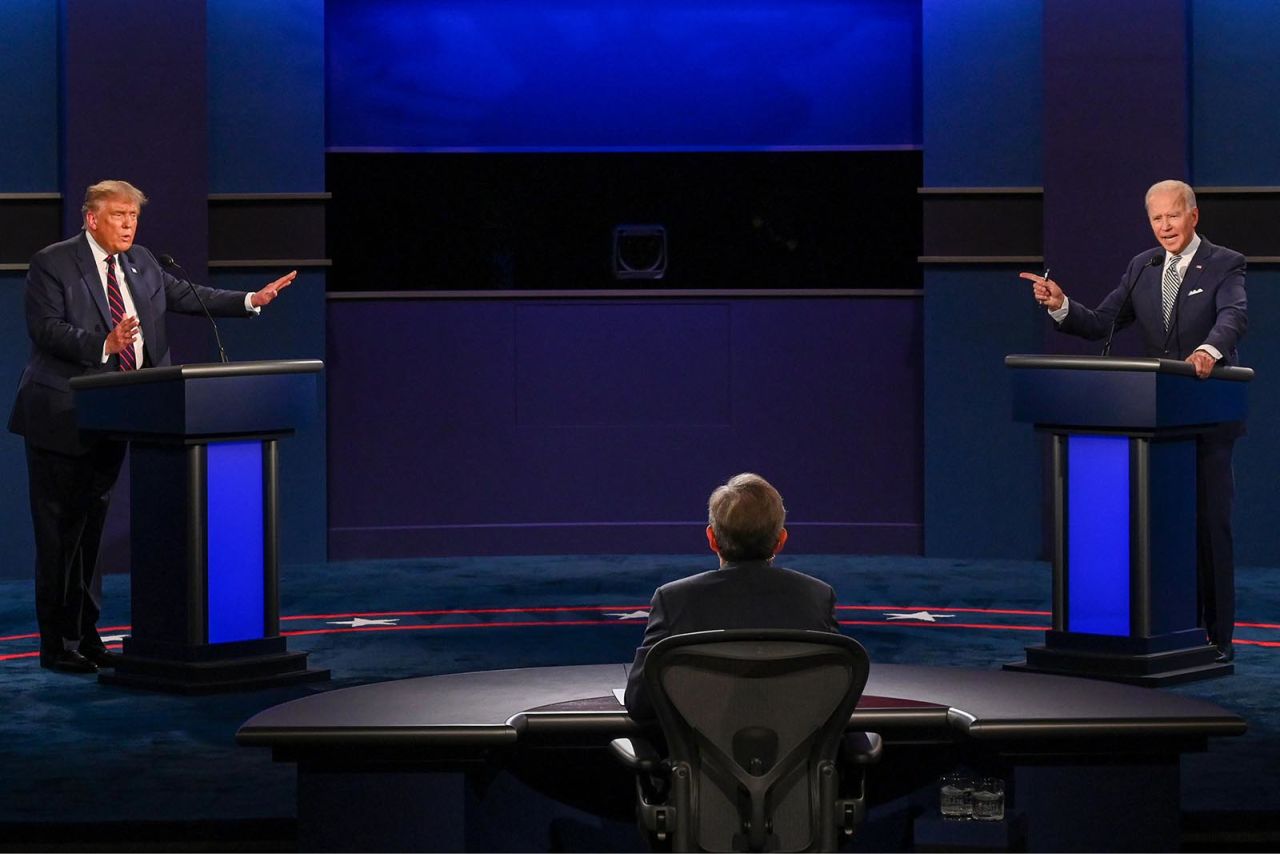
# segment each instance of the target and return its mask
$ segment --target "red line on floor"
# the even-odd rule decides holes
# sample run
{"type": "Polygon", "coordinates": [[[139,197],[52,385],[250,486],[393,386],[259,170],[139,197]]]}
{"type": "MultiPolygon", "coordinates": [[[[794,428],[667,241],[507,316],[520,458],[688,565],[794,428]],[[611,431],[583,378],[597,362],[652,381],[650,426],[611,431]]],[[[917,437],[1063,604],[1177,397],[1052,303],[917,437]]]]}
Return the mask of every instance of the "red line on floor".
{"type": "Polygon", "coordinates": [[[280,634],[288,637],[321,634],[424,630],[483,628],[551,626],[569,626],[626,625],[637,626],[638,622],[590,620],[568,620],[564,621],[508,621],[463,623],[419,624],[399,626],[374,626],[286,631],[280,634]]]}
{"type": "Polygon", "coordinates": [[[1028,631],[1047,631],[1052,627],[1045,625],[1032,626],[1026,625],[1010,625],[940,622],[932,623],[912,620],[874,621],[838,620],[839,625],[845,626],[908,627],[941,628],[963,628],[1028,631]]]}

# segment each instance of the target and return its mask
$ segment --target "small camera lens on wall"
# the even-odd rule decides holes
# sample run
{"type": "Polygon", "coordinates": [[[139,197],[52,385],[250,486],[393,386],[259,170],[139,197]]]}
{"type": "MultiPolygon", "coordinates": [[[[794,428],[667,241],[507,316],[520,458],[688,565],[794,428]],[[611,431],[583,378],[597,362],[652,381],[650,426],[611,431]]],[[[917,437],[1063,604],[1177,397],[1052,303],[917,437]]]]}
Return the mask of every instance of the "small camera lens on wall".
{"type": "Polygon", "coordinates": [[[625,280],[661,279],[665,274],[668,260],[666,230],[662,225],[619,225],[614,228],[613,245],[613,274],[616,279],[625,280]]]}

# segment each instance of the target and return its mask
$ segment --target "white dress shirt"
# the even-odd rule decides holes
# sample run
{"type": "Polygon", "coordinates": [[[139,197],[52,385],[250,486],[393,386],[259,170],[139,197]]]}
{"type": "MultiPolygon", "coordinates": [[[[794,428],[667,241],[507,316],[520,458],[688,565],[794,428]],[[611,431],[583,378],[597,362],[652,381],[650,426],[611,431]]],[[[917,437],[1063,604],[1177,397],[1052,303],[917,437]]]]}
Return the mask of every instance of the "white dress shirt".
{"type": "MultiPolygon", "coordinates": [[[[116,279],[119,284],[125,315],[137,317],[136,309],[127,280],[126,264],[118,254],[115,261],[116,279]]],[[[90,233],[85,232],[96,265],[103,293],[107,298],[109,304],[107,277],[107,260],[109,253],[98,244],[90,233]]],[[[138,333],[133,344],[136,367],[142,367],[144,359],[144,339],[145,332],[139,324],[138,333]]],[[[105,364],[110,357],[106,350],[106,342],[104,341],[101,363],[105,364]]]]}

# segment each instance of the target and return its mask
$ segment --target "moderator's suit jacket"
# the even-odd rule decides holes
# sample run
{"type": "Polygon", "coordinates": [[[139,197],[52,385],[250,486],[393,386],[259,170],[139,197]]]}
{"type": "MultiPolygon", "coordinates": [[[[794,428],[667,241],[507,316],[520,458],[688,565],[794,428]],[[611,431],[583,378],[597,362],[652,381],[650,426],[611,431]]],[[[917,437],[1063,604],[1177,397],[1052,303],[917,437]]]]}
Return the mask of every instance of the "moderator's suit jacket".
{"type": "Polygon", "coordinates": [[[1155,247],[1132,258],[1118,287],[1106,296],[1096,309],[1091,310],[1076,300],[1069,300],[1068,314],[1057,327],[1063,332],[1094,340],[1105,338],[1114,318],[1118,331],[1136,322],[1142,335],[1146,356],[1183,360],[1202,344],[1210,344],[1222,354],[1224,364],[1238,364],[1237,342],[1244,336],[1247,324],[1247,303],[1244,279],[1246,262],[1240,253],[1211,243],[1203,237],[1181,283],[1171,318],[1170,330],[1165,332],[1162,307],[1162,266],[1148,266],[1153,258],[1164,255],[1165,249],[1155,247]],[[1125,295],[1133,284],[1133,299],[1125,306],[1125,295]]]}
{"type": "Polygon", "coordinates": [[[773,566],[763,560],[732,564],[665,584],[655,591],[642,644],[637,650],[629,676],[624,702],[632,717],[637,719],[652,718],[654,714],[643,685],[644,663],[650,648],[665,637],[693,632],[720,629],[797,629],[839,631],[835,615],[836,594],[828,584],[805,574],[773,566]]]}
{"type": "MultiPolygon", "coordinates": [[[[20,381],[8,428],[35,447],[72,455],[85,453],[93,440],[82,436],[77,428],[70,379],[81,375],[119,370],[117,356],[101,362],[104,343],[112,327],[109,307],[85,232],[41,250],[32,260],[27,278],[24,305],[28,332],[32,342],[31,355],[20,381]]],[[[249,316],[244,306],[245,293],[194,286],[165,272],[148,249],[137,245],[119,256],[143,332],[146,366],[163,366],[171,363],[164,316],[167,310],[192,314],[203,313],[191,288],[196,287],[212,314],[227,316],[249,316]]]]}

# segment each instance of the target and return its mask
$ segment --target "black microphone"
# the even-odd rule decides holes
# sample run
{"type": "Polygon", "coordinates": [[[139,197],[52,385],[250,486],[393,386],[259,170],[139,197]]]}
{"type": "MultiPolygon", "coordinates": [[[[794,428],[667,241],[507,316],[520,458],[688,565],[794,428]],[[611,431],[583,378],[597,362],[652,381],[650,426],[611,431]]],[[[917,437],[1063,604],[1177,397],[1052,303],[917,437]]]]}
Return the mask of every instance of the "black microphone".
{"type": "Polygon", "coordinates": [[[1164,261],[1164,254],[1159,252],[1144,265],[1134,277],[1126,293],[1125,297],[1113,318],[1101,355],[1105,357],[1109,355],[1119,316],[1131,300],[1134,288],[1147,268],[1162,265],[1164,261]]]}
{"type": "Polygon", "coordinates": [[[189,280],[189,275],[171,255],[161,253],[157,258],[163,267],[176,270],[182,274],[182,280],[188,285],[211,324],[222,363],[228,363],[229,360],[223,347],[217,325],[195,286],[189,280]]]}

